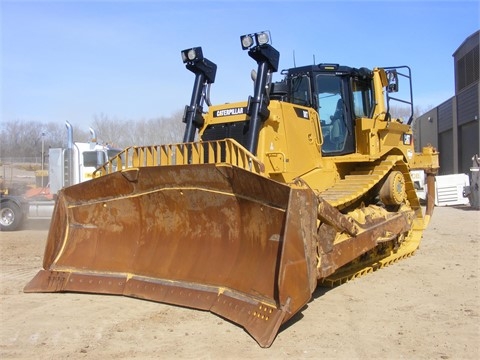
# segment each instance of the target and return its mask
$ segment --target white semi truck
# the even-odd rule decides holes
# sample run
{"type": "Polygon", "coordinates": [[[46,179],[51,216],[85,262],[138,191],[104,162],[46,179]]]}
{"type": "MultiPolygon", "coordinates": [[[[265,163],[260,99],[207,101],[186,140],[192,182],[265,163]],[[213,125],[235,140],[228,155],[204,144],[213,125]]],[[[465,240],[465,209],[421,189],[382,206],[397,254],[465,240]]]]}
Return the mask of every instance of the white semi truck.
{"type": "Polygon", "coordinates": [[[54,197],[61,188],[72,185],[92,179],[95,169],[105,163],[111,157],[122,150],[113,148],[107,145],[101,145],[97,143],[95,131],[90,128],[91,138],[88,143],[73,142],[73,129],[70,123],[66,121],[67,135],[67,144],[66,148],[53,148],[49,149],[49,154],[48,175],[49,181],[47,185],[46,192],[54,196],[49,197],[44,195],[39,198],[28,198],[24,196],[15,196],[2,193],[0,199],[0,231],[13,231],[19,229],[25,219],[50,219],[52,214],[55,203],[54,197]]]}

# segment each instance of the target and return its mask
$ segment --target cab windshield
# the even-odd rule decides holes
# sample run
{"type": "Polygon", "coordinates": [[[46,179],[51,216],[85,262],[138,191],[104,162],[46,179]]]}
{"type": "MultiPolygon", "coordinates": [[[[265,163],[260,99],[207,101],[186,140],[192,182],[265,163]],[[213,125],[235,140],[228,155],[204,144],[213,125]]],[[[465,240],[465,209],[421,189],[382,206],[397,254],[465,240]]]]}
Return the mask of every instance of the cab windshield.
{"type": "Polygon", "coordinates": [[[333,75],[326,75],[322,74],[316,76],[316,80],[318,100],[318,111],[322,125],[328,125],[332,123],[332,120],[342,99],[341,92],[341,78],[333,75]]]}
{"type": "Polygon", "coordinates": [[[344,150],[347,133],[347,126],[344,114],[344,103],[342,97],[342,78],[334,75],[326,74],[320,74],[316,76],[316,85],[318,100],[318,112],[320,117],[323,139],[323,145],[322,149],[324,153],[330,153],[342,151],[344,150]]]}

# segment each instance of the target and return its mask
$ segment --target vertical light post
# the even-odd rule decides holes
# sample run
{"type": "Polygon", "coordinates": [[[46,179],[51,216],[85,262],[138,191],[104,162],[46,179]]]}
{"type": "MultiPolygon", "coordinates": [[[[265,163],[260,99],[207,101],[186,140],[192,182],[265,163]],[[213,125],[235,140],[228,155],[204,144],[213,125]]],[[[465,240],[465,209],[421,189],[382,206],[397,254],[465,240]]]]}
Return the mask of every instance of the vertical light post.
{"type": "Polygon", "coordinates": [[[45,131],[42,131],[41,135],[42,137],[42,142],[41,159],[41,186],[43,189],[44,185],[44,143],[45,131]]]}
{"type": "Polygon", "coordinates": [[[279,52],[269,44],[270,40],[270,36],[269,32],[259,32],[259,33],[244,35],[240,37],[242,49],[248,51],[249,56],[257,62],[258,68],[254,86],[254,95],[248,98],[247,113],[250,117],[249,132],[248,137],[247,148],[252,154],[257,155],[257,147],[261,122],[265,121],[269,116],[269,99],[266,87],[269,80],[270,74],[278,70],[279,56],[279,52]]]}
{"type": "Polygon", "coordinates": [[[195,81],[190,104],[186,106],[183,118],[183,121],[186,125],[183,142],[185,143],[194,141],[196,128],[203,126],[204,120],[202,114],[202,105],[204,90],[210,84],[214,83],[217,68],[216,64],[203,57],[202,47],[195,47],[193,48],[184,50],[181,52],[182,60],[188,70],[192,71],[195,75],[195,81]]]}

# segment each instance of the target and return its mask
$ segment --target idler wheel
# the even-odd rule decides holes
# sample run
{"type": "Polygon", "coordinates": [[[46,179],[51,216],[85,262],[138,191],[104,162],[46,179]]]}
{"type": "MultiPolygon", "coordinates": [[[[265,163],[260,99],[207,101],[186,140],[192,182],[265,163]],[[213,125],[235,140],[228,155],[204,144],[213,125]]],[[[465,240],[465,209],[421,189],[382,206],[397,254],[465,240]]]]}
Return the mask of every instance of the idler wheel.
{"type": "Polygon", "coordinates": [[[403,174],[399,171],[392,171],[388,176],[386,180],[382,186],[379,193],[380,199],[385,205],[399,205],[404,202],[406,198],[405,181],[403,174]]]}

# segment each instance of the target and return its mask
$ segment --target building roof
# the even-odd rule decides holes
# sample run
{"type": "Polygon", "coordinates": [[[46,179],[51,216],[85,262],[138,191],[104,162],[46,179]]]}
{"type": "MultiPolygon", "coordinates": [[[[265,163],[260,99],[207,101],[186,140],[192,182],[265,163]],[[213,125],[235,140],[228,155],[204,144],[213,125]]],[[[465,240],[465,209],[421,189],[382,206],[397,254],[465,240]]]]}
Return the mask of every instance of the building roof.
{"type": "Polygon", "coordinates": [[[474,43],[478,44],[479,42],[480,34],[480,30],[477,30],[476,32],[467,37],[452,55],[454,58],[459,51],[463,49],[463,47],[473,40],[473,44],[474,43]],[[476,37],[476,43],[474,40],[476,37]]]}

